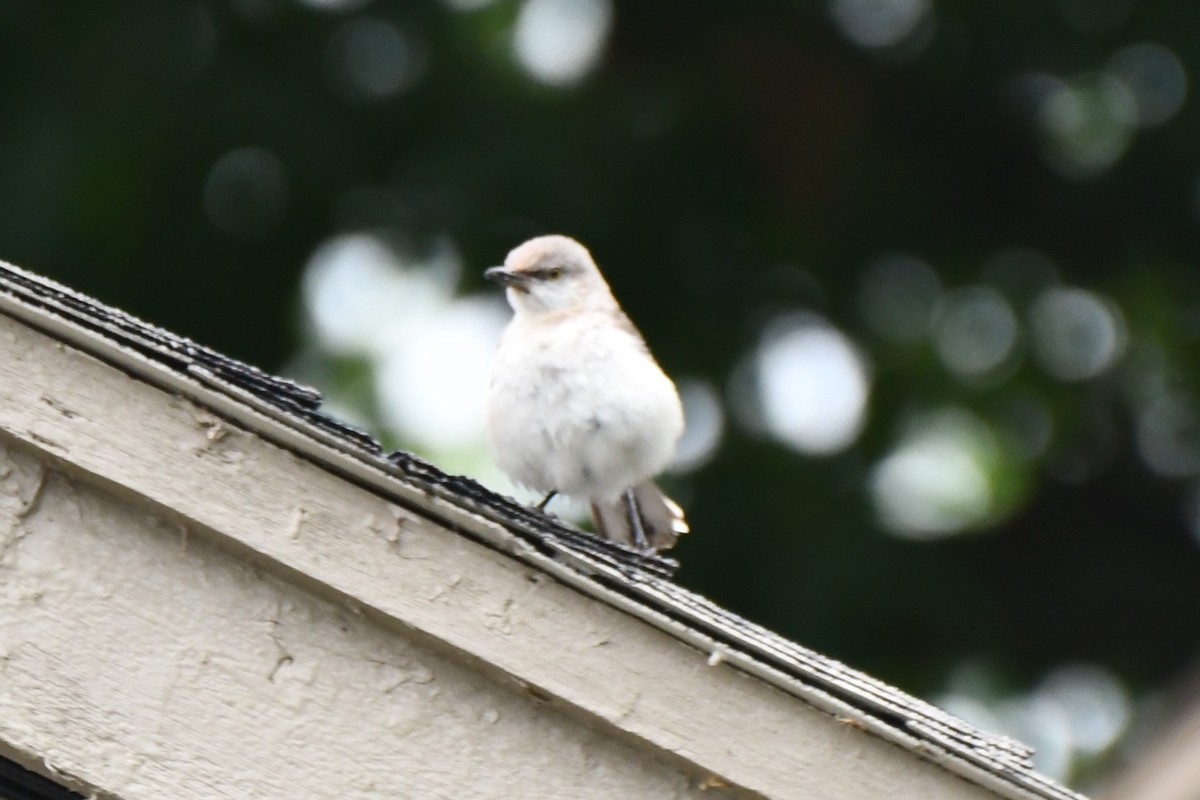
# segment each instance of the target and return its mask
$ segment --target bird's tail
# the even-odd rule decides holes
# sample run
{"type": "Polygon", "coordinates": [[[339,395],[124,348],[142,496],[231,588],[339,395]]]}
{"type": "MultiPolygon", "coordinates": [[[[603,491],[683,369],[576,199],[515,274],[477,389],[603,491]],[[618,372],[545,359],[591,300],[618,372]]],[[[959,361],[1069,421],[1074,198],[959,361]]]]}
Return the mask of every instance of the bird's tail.
{"type": "Polygon", "coordinates": [[[595,530],[602,537],[623,543],[645,551],[658,551],[668,549],[675,545],[679,536],[689,532],[682,508],[668,497],[652,482],[646,482],[623,492],[615,501],[604,503],[592,503],[591,507],[595,530]]]}

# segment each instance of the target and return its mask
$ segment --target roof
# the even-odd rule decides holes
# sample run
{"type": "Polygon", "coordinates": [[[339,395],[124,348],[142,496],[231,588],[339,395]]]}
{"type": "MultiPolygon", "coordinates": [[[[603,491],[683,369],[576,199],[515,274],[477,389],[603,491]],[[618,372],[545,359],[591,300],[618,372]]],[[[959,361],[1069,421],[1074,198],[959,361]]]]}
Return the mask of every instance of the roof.
{"type": "Polygon", "coordinates": [[[1031,749],[1007,737],[991,734],[865,674],[801,646],[739,616],[671,581],[678,563],[665,557],[648,557],[565,524],[497,494],[470,479],[448,474],[408,452],[385,453],[374,438],[323,413],[318,391],[244,364],[39,276],[0,261],[0,311],[143,380],[178,393],[254,430],[258,435],[404,507],[415,510],[598,601],[617,608],[706,653],[710,663],[721,662],[767,682],[789,694],[1005,797],[1082,798],[1032,769],[1031,749]]]}

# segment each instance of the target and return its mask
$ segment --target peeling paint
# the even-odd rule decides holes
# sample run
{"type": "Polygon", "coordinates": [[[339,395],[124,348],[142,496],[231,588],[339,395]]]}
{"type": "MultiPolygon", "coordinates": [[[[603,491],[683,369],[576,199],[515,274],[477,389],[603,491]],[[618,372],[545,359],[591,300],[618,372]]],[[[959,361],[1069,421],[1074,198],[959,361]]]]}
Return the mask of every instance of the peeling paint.
{"type": "Polygon", "coordinates": [[[430,602],[446,601],[449,595],[457,589],[465,577],[460,574],[455,574],[450,577],[450,580],[442,585],[433,593],[426,598],[430,602]]]}
{"type": "Polygon", "coordinates": [[[288,537],[294,540],[300,538],[301,529],[307,515],[307,510],[302,507],[296,507],[293,511],[288,531],[288,537]]]}
{"type": "Polygon", "coordinates": [[[60,401],[48,395],[42,395],[39,399],[45,404],[56,411],[65,418],[72,419],[79,417],[79,413],[67,407],[60,401]]]}
{"type": "Polygon", "coordinates": [[[195,417],[198,426],[204,430],[206,440],[211,443],[217,443],[229,436],[232,431],[222,420],[213,415],[197,410],[195,417]]]}
{"type": "Polygon", "coordinates": [[[242,431],[228,424],[220,418],[197,408],[191,407],[194,423],[203,431],[204,441],[193,446],[191,451],[200,456],[209,456],[220,462],[234,466],[239,466],[246,460],[246,453],[237,445],[244,436],[242,431]]]}
{"type": "Polygon", "coordinates": [[[642,695],[641,691],[635,691],[631,697],[622,705],[617,714],[616,719],[623,721],[635,714],[641,701],[642,695]]]}
{"type": "Polygon", "coordinates": [[[729,787],[729,784],[719,776],[712,774],[708,774],[698,783],[698,788],[702,791],[707,791],[713,789],[717,789],[729,787]]]}
{"type": "Polygon", "coordinates": [[[400,536],[400,529],[395,519],[382,521],[374,515],[369,514],[365,517],[364,525],[372,534],[381,538],[390,545],[395,545],[399,542],[400,536]]]}
{"type": "Polygon", "coordinates": [[[497,611],[488,612],[488,628],[499,632],[507,636],[513,635],[513,620],[512,613],[515,603],[514,598],[508,597],[504,601],[500,609],[497,611]]]}
{"type": "Polygon", "coordinates": [[[424,686],[432,683],[437,679],[433,669],[422,662],[405,659],[399,664],[380,664],[382,674],[380,684],[383,693],[390,694],[405,685],[411,684],[424,686]]]}
{"type": "Polygon", "coordinates": [[[7,523],[0,530],[0,565],[12,567],[17,545],[29,535],[30,530],[26,523],[40,510],[49,473],[41,462],[0,447],[0,458],[7,457],[4,473],[0,480],[0,516],[8,517],[7,523]]]}
{"type": "Polygon", "coordinates": [[[13,565],[15,557],[15,551],[16,547],[29,533],[28,529],[22,527],[20,528],[13,528],[8,535],[0,540],[0,566],[9,567],[13,565]]]}
{"type": "Polygon", "coordinates": [[[271,670],[267,677],[268,682],[274,683],[276,676],[281,669],[286,666],[291,664],[295,661],[294,657],[289,654],[285,654],[280,656],[271,670]]]}
{"type": "Polygon", "coordinates": [[[47,474],[45,470],[39,470],[31,495],[25,501],[24,506],[17,511],[16,516],[17,520],[25,520],[37,512],[41,505],[42,499],[44,495],[47,478],[47,474]]]}
{"type": "Polygon", "coordinates": [[[25,433],[29,439],[48,448],[62,452],[66,452],[68,448],[64,445],[56,440],[40,434],[33,430],[29,430],[25,433]]]}

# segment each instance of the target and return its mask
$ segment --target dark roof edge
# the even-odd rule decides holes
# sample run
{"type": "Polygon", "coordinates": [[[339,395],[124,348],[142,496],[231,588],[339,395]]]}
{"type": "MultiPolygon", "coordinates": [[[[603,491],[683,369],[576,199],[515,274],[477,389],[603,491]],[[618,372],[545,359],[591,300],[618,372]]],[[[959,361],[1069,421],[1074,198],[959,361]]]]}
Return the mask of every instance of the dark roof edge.
{"type": "Polygon", "coordinates": [[[1030,748],[1003,736],[987,733],[927,703],[747,621],[670,581],[678,563],[668,558],[646,558],[625,547],[602,540],[500,496],[467,478],[449,475],[408,452],[385,454],[374,438],[320,412],[320,394],[314,389],[271,375],[133,317],[50,280],[0,261],[0,310],[146,381],[179,393],[245,425],[266,438],[354,482],[539,569],[608,604],[613,605],[706,652],[852,724],[858,725],[958,774],[1007,796],[1083,800],[1080,795],[1033,771],[1030,748]]]}

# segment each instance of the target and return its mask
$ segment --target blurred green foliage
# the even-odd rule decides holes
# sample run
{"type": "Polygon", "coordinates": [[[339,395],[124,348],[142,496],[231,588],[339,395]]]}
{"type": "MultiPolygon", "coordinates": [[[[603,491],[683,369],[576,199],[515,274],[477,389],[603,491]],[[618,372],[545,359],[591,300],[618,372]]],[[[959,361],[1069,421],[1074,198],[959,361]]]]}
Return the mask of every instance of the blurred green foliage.
{"type": "MultiPolygon", "coordinates": [[[[284,0],[92,3],[2,0],[0,17],[0,256],[267,369],[284,370],[301,348],[300,275],[315,247],[338,232],[373,230],[415,253],[448,236],[466,263],[461,289],[483,291],[479,273],[527,236],[557,230],[587,242],[666,369],[726,387],[772,317],[798,309],[818,313],[856,341],[871,365],[872,391],[863,434],[845,451],[822,458],[798,453],[731,420],[713,461],[668,483],[685,501],[696,533],[680,546],[681,581],[757,621],[913,691],[932,696],[964,659],[986,660],[1019,689],[1062,662],[1104,664],[1138,693],[1171,682],[1194,657],[1200,631],[1200,555],[1197,506],[1200,301],[1200,110],[1185,85],[1200,65],[1200,5],[1191,0],[1055,0],[927,4],[923,26],[880,47],[857,41],[836,14],[864,3],[617,1],[598,66],[570,86],[540,83],[513,61],[512,32],[521,4],[503,0],[465,11],[433,1],[306,4],[284,0]],[[889,535],[878,522],[868,488],[873,468],[895,448],[913,414],[949,406],[966,410],[1001,433],[1019,402],[1033,403],[1049,425],[1044,444],[1021,456],[1002,435],[991,469],[998,509],[978,530],[923,542],[889,535]],[[943,289],[989,286],[1014,310],[1020,333],[1001,371],[977,379],[951,370],[927,336],[906,344],[881,336],[861,303],[870,265],[896,252],[928,261],[943,289]],[[1045,285],[1079,286],[1115,303],[1125,342],[1119,362],[1092,378],[1064,381],[1039,366],[1027,314],[1045,285]],[[1146,42],[1169,54],[1186,82],[1173,110],[1170,78],[1151,73],[1144,97],[1106,77],[1143,52],[1125,49],[1146,42]],[[354,23],[404,45],[381,85],[355,76],[354,23]],[[1175,412],[1155,441],[1178,456],[1167,469],[1146,458],[1150,408],[1168,396],[1175,412]],[[1013,247],[1037,254],[1042,271],[1004,266],[1013,247]],[[238,158],[248,158],[263,180],[239,183],[238,158]]],[[[362,362],[329,360],[330,392],[369,392],[362,362]]]]}

